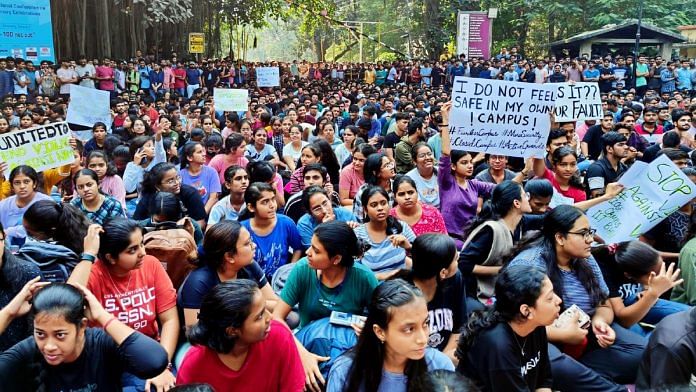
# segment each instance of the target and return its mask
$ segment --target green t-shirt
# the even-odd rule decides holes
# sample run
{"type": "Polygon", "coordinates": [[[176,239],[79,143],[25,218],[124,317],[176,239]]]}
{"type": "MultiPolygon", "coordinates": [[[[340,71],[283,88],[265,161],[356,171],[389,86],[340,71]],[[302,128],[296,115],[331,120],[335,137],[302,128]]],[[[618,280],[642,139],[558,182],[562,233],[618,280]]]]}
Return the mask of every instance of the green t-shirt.
{"type": "Polygon", "coordinates": [[[298,261],[296,266],[292,270],[280,295],[281,299],[291,307],[299,303],[300,319],[300,327],[303,327],[313,321],[330,316],[332,310],[354,314],[361,314],[370,301],[373,291],[379,283],[372,271],[358,263],[348,270],[343,282],[335,288],[326,288],[319,280],[316,271],[309,266],[306,257],[298,261]]]}
{"type": "MultiPolygon", "coordinates": [[[[637,65],[636,63],[636,73],[645,73],[649,72],[649,68],[647,64],[642,64],[638,63],[637,65]]],[[[636,78],[636,87],[640,87],[645,85],[647,84],[647,80],[645,76],[641,76],[636,78]]]]}

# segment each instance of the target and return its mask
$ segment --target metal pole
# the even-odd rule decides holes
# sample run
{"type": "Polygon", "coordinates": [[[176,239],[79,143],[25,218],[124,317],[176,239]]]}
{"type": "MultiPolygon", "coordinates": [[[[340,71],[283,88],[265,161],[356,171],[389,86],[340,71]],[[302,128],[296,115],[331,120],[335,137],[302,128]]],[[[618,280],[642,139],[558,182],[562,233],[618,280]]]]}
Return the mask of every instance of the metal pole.
{"type": "Polygon", "coordinates": [[[636,34],[635,47],[634,51],[633,72],[634,88],[637,77],[637,68],[638,58],[640,50],[640,46],[641,28],[643,8],[643,0],[639,0],[638,20],[636,34]]]}
{"type": "Polygon", "coordinates": [[[360,22],[360,26],[359,53],[359,62],[362,63],[363,63],[363,48],[364,22],[360,22]]]}

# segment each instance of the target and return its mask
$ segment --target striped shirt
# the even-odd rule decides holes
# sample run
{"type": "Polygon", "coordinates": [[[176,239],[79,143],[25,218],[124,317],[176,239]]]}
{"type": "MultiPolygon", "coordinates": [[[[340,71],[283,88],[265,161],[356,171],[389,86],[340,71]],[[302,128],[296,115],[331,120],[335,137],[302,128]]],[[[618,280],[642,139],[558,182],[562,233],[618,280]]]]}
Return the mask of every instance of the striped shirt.
{"type": "MultiPolygon", "coordinates": [[[[391,242],[388,237],[379,243],[372,240],[368,234],[365,223],[355,228],[355,233],[358,238],[370,245],[370,249],[364,253],[361,263],[376,273],[380,273],[397,269],[404,268],[405,264],[406,252],[403,248],[394,246],[391,242]]],[[[411,242],[415,241],[416,236],[408,224],[400,220],[398,221],[402,227],[402,234],[411,242]]]]}
{"type": "MultiPolygon", "coordinates": [[[[596,309],[592,304],[589,292],[585,288],[574,271],[568,271],[560,270],[563,283],[563,289],[562,298],[564,307],[568,307],[574,304],[576,305],[589,315],[593,315],[596,309]]],[[[536,246],[524,250],[517,255],[510,263],[510,265],[524,265],[537,267],[546,272],[546,264],[542,254],[547,250],[542,246],[536,246]]],[[[586,262],[591,269],[603,293],[608,296],[609,291],[599,267],[592,255],[582,262],[586,262]]]]}

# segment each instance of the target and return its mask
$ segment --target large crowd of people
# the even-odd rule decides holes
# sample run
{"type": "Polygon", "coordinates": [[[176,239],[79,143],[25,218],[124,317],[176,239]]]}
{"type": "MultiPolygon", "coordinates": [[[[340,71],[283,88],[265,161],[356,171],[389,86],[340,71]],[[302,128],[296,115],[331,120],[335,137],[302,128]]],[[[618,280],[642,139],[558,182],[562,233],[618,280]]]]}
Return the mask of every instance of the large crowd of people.
{"type": "Polygon", "coordinates": [[[71,123],[73,162],[38,172],[32,166],[0,164],[0,374],[2,391],[588,391],[646,391],[690,385],[696,377],[696,214],[691,201],[632,242],[604,243],[584,212],[622,193],[621,176],[631,165],[665,156],[696,184],[696,70],[693,61],[614,55],[573,58],[525,58],[514,47],[488,59],[460,56],[444,61],[404,61],[358,64],[311,63],[306,61],[253,63],[224,59],[186,60],[174,54],[163,59],[138,52],[132,59],[62,59],[59,64],[0,58],[0,135],[65,120],[72,85],[110,92],[112,122],[96,122],[89,130],[71,123]],[[545,158],[521,158],[456,150],[450,147],[450,87],[455,76],[533,83],[597,82],[602,93],[602,119],[551,124],[545,158]],[[215,88],[243,88],[249,91],[248,111],[219,111],[213,94],[215,88]],[[256,67],[279,66],[280,86],[257,88],[256,67]]]}

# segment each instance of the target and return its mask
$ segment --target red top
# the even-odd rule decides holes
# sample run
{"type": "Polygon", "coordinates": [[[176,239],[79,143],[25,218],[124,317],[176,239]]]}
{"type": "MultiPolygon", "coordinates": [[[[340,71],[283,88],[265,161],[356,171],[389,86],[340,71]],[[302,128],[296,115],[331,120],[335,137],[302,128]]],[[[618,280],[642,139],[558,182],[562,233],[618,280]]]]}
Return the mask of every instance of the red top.
{"type": "Polygon", "coordinates": [[[159,334],[156,316],[176,306],[176,293],[171,281],[159,260],[152,256],[147,255],[143,258],[142,265],[122,278],[111,275],[103,262],[98,261],[93,265],[87,286],[90,291],[96,296],[107,311],[132,328],[154,339],[158,339],[159,334]]]}
{"type": "Polygon", "coordinates": [[[270,332],[267,338],[250,346],[245,362],[240,369],[236,371],[231,369],[223,363],[215,351],[205,346],[193,346],[186,354],[181,365],[178,370],[176,383],[180,385],[190,383],[206,383],[212,386],[215,391],[255,392],[262,391],[267,392],[280,391],[295,392],[304,390],[305,376],[301,361],[291,332],[284,325],[272,319],[270,332]]]}
{"type": "Polygon", "coordinates": [[[544,178],[550,181],[555,189],[561,194],[566,197],[573,199],[575,203],[581,202],[586,200],[586,194],[584,190],[580,188],[570,185],[568,189],[564,191],[561,189],[560,185],[556,179],[554,173],[550,169],[546,168],[545,171],[544,178]]]}
{"type": "Polygon", "coordinates": [[[185,82],[186,74],[186,70],[183,68],[177,68],[173,70],[173,75],[176,77],[184,77],[184,79],[179,79],[175,78],[174,83],[174,88],[178,88],[177,89],[186,87],[186,80],[185,82]]]}
{"type": "MultiPolygon", "coordinates": [[[[422,213],[421,217],[411,228],[416,235],[417,236],[427,233],[438,233],[447,234],[447,231],[443,217],[437,208],[427,204],[419,202],[422,209],[422,213]]],[[[398,218],[396,212],[396,206],[390,210],[390,215],[398,218]]]]}

